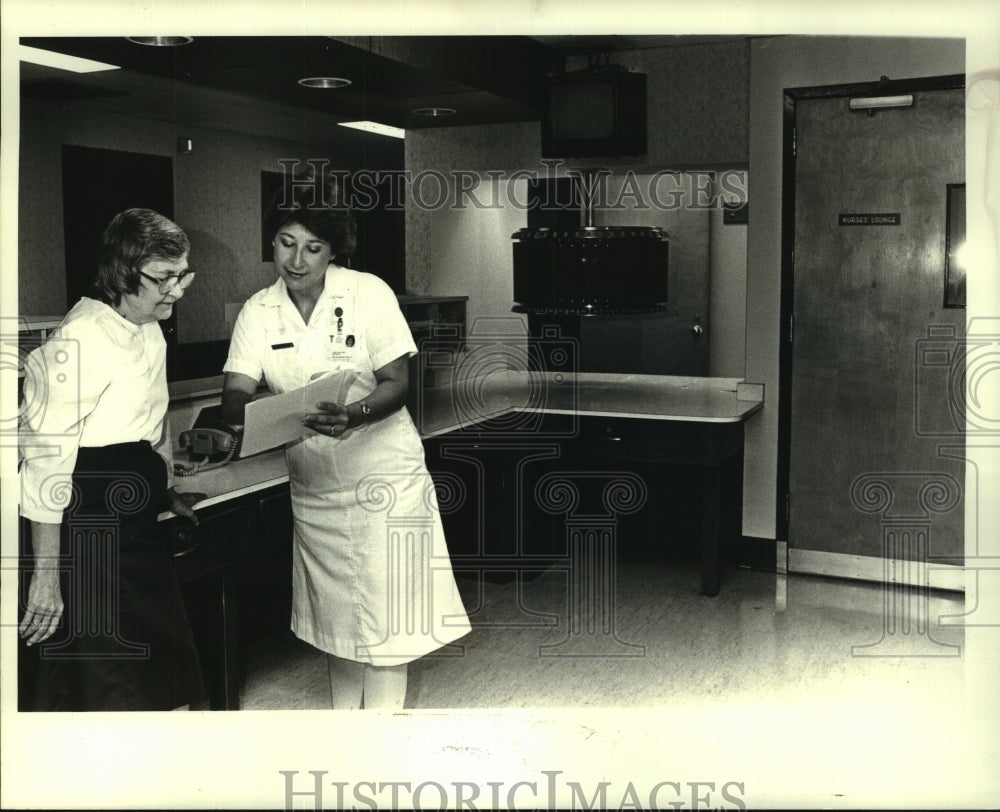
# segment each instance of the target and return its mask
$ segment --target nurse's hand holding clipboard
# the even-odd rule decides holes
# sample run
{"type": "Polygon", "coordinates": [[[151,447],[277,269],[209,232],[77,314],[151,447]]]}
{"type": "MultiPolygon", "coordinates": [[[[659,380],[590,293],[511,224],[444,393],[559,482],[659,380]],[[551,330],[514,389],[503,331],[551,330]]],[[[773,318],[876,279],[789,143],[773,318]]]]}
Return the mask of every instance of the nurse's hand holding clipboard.
{"type": "Polygon", "coordinates": [[[360,404],[351,404],[346,406],[331,402],[320,402],[315,405],[319,412],[306,415],[303,421],[304,425],[323,435],[335,438],[339,438],[350,428],[360,425],[362,421],[356,418],[352,421],[351,412],[355,411],[360,415],[362,410],[359,408],[360,404]]]}
{"type": "Polygon", "coordinates": [[[307,414],[303,421],[304,425],[326,436],[340,438],[346,432],[363,424],[382,419],[404,407],[408,391],[408,355],[403,355],[375,370],[376,388],[361,400],[343,406],[333,402],[320,402],[316,404],[318,412],[307,414]]]}

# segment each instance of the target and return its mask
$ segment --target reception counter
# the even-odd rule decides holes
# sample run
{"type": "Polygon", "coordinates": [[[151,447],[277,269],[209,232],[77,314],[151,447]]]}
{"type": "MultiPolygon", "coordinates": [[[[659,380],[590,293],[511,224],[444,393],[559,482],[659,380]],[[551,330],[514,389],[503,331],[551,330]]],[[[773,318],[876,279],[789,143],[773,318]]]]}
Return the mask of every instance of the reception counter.
{"type": "MultiPolygon", "coordinates": [[[[484,577],[505,573],[515,577],[550,566],[564,568],[570,577],[595,586],[587,601],[600,602],[609,592],[599,582],[613,577],[613,570],[594,571],[592,562],[615,550],[614,517],[631,509],[628,500],[658,498],[645,492],[641,477],[628,475],[629,464],[682,465],[698,472],[701,496],[701,593],[712,597],[720,589],[721,505],[741,505],[743,426],[763,405],[761,387],[734,379],[636,375],[498,372],[424,390],[410,409],[426,448],[430,473],[443,481],[465,470],[477,481],[465,484],[485,497],[470,507],[472,531],[452,534],[445,515],[445,529],[455,570],[475,571],[484,577]],[[526,488],[527,460],[551,461],[526,488]],[[597,518],[587,495],[596,481],[605,515],[597,518]],[[526,526],[528,506],[548,517],[543,526],[526,526]],[[561,501],[567,492],[582,496],[584,509],[574,511],[561,501]]],[[[284,452],[278,449],[178,480],[178,490],[207,494],[196,508],[201,523],[197,528],[168,512],[160,515],[174,537],[178,575],[191,599],[213,708],[238,709],[240,642],[240,595],[251,594],[253,603],[268,601],[268,585],[245,588],[248,561],[278,584],[288,580],[287,564],[292,528],[284,452]]],[[[174,437],[189,426],[200,408],[218,402],[218,391],[209,389],[177,397],[170,410],[174,437]]],[[[572,610],[602,616],[614,606],[571,606],[572,610]]],[[[269,612],[257,605],[255,623],[269,612]]]]}
{"type": "MultiPolygon", "coordinates": [[[[526,437],[536,434],[528,420],[513,419],[516,429],[504,428],[504,418],[515,416],[559,415],[700,424],[743,423],[763,407],[759,385],[748,385],[737,379],[591,373],[571,375],[508,371],[423,390],[413,417],[421,437],[426,439],[454,433],[461,435],[491,433],[498,437],[526,437]]],[[[197,505],[200,509],[288,481],[283,451],[278,449],[179,480],[179,489],[206,493],[208,498],[197,505]]],[[[170,412],[174,440],[189,427],[199,408],[219,403],[218,393],[208,384],[193,394],[181,394],[170,412]]],[[[176,459],[182,459],[186,452],[175,446],[176,459]]],[[[173,514],[162,514],[164,520],[173,514]]]]}

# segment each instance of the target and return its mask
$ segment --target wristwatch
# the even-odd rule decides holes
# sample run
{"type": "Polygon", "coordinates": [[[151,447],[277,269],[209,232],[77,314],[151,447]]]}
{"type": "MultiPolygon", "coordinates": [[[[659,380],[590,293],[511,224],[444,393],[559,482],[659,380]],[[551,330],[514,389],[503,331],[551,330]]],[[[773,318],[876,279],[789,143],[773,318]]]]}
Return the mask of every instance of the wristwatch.
{"type": "Polygon", "coordinates": [[[364,401],[360,401],[359,404],[361,412],[362,419],[361,420],[362,423],[366,422],[368,418],[371,414],[371,409],[369,405],[364,401]]]}

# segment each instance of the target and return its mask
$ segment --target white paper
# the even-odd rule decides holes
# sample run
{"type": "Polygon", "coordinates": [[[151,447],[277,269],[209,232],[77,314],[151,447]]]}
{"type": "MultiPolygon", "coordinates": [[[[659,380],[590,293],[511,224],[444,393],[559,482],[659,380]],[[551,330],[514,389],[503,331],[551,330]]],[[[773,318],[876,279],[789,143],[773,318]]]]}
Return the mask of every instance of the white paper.
{"type": "Polygon", "coordinates": [[[298,389],[253,401],[246,406],[243,438],[240,453],[241,458],[277,447],[314,432],[302,423],[307,414],[317,413],[317,402],[333,402],[344,405],[348,390],[358,375],[353,371],[339,371],[318,379],[298,389]]]}

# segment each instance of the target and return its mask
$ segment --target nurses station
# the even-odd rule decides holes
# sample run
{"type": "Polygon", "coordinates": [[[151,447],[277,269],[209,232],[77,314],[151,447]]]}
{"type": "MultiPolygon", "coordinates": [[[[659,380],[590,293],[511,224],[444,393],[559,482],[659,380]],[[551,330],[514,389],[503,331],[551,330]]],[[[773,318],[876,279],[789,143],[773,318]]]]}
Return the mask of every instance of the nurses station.
{"type": "MultiPolygon", "coordinates": [[[[614,576],[602,562],[616,548],[613,537],[591,538],[615,514],[571,528],[570,518],[533,506],[539,517],[522,525],[517,519],[526,512],[522,500],[540,485],[562,487],[568,480],[543,464],[550,460],[571,468],[582,482],[604,476],[607,485],[636,491],[621,504],[627,510],[644,486],[635,475],[623,478],[619,471],[631,463],[689,467],[697,472],[701,489],[700,591],[710,597],[720,590],[726,541],[738,534],[738,517],[732,507],[740,503],[744,422],[762,407],[756,392],[731,379],[706,380],[697,378],[506,370],[493,374],[421,390],[415,404],[432,474],[438,472],[447,490],[457,468],[444,468],[452,460],[469,460],[468,493],[489,495],[460,506],[445,504],[444,529],[453,565],[459,573],[495,580],[530,577],[551,566],[564,570],[570,578],[590,581],[614,576]],[[519,475],[526,461],[535,462],[534,471],[519,475]]],[[[287,619],[292,525],[285,452],[278,448],[185,478],[184,488],[208,494],[198,506],[199,527],[165,513],[161,517],[176,538],[177,573],[199,606],[207,673],[213,709],[239,708],[241,625],[245,636],[287,619]]],[[[603,583],[581,598],[577,611],[607,613],[615,607],[603,603],[615,584],[603,583]]],[[[210,397],[178,402],[171,418],[183,425],[202,404],[218,400],[210,397]]],[[[411,522],[409,532],[422,532],[420,517],[401,517],[411,522]]]]}
{"type": "MultiPolygon", "coordinates": [[[[211,710],[240,710],[255,663],[287,643],[298,544],[292,509],[309,516],[311,491],[293,505],[297,476],[323,483],[343,470],[392,482],[404,466],[361,442],[393,421],[413,422],[429,476],[424,512],[404,511],[379,489],[307,525],[315,544],[339,538],[381,510],[385,537],[370,540],[390,562],[427,544],[429,572],[449,564],[472,626],[466,659],[489,650],[503,625],[552,633],[530,651],[580,658],[687,655],[666,637],[688,633],[731,642],[746,631],[756,643],[731,646],[732,657],[778,656],[830,631],[783,637],[786,622],[818,623],[816,605],[848,613],[862,603],[877,626],[884,606],[923,614],[911,624],[885,625],[882,646],[960,646],[962,629],[926,632],[932,597],[960,616],[965,580],[965,402],[954,397],[965,363],[964,177],[964,41],[945,38],[728,36],[198,37],[160,47],[116,37],[27,37],[22,46],[116,66],[80,75],[22,58],[18,337],[22,357],[48,338],[94,277],[94,242],[113,213],[134,206],[156,209],[186,230],[195,278],[164,321],[174,461],[186,465],[176,489],[206,494],[195,507],[198,525],[168,510],[159,514],[192,626],[211,710]],[[290,310],[285,277],[275,283],[274,236],[263,223],[268,202],[289,178],[332,176],[357,222],[356,248],[329,263],[377,277],[379,295],[329,285],[308,316],[290,310]],[[370,341],[400,311],[411,343],[405,408],[370,421],[365,400],[377,368],[405,352],[370,360],[370,341]],[[301,425],[318,401],[360,405],[345,439],[321,436],[301,425]],[[260,382],[242,424],[226,420],[222,408],[223,368],[260,382]],[[683,619],[675,623],[656,614],[667,580],[683,619]],[[537,609],[526,597],[535,584],[555,584],[558,598],[537,609]],[[330,466],[301,463],[303,449],[323,446],[330,466]],[[614,629],[626,617],[650,635],[621,636],[614,629]],[[906,589],[921,590],[919,602],[889,600],[906,589]],[[490,601],[507,601],[521,626],[490,601]]],[[[390,627],[446,628],[449,621],[403,581],[391,583],[385,611],[390,627]]],[[[749,679],[760,664],[731,669],[689,637],[701,688],[749,679]]],[[[531,703],[533,695],[494,688],[501,704],[531,703]]],[[[787,685],[829,679],[804,667],[787,685]]],[[[429,682],[411,684],[410,701],[420,702],[429,682]]],[[[22,520],[22,555],[30,551],[30,524],[22,520]]],[[[384,447],[407,444],[403,424],[384,447]]],[[[872,642],[868,626],[845,645],[872,642]]],[[[450,679],[443,657],[435,680],[450,679]]]]}

